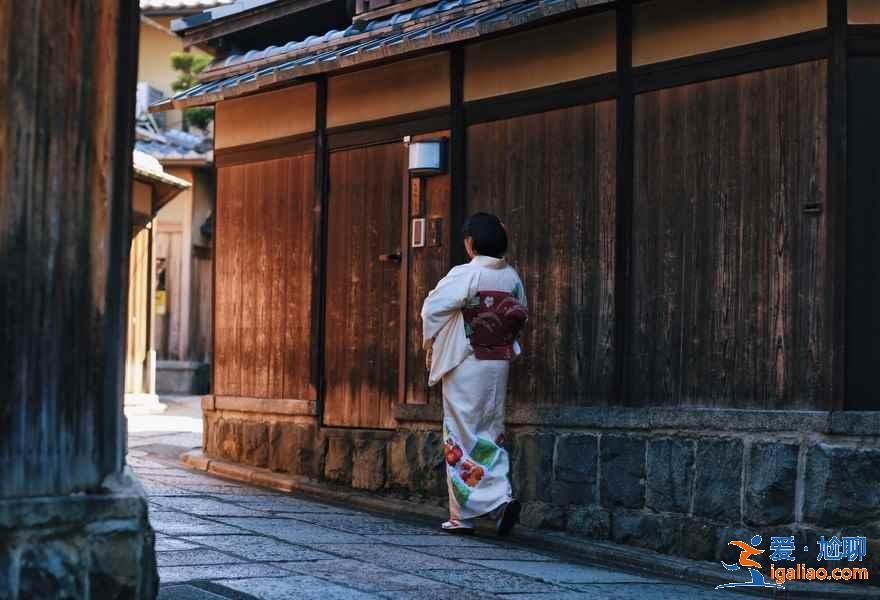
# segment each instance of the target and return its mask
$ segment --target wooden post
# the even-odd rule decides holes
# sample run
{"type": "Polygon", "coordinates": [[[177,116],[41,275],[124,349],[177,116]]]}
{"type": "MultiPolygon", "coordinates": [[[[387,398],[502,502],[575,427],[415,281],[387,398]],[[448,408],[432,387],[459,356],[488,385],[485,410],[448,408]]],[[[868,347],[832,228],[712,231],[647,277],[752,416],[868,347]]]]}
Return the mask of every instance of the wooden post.
{"type": "Polygon", "coordinates": [[[315,172],[314,176],[315,212],[312,275],[312,322],[311,331],[314,341],[312,359],[312,381],[315,390],[316,410],[316,417],[318,424],[323,423],[325,378],[325,334],[326,242],[328,221],[327,210],[329,190],[329,150],[327,142],[327,100],[328,88],[326,75],[316,80],[315,153],[315,172]]]}
{"type": "Polygon", "coordinates": [[[450,155],[451,176],[450,231],[450,266],[465,262],[465,254],[461,231],[466,216],[467,136],[464,108],[464,79],[465,59],[463,46],[456,46],[450,50],[450,78],[451,126],[450,155]]]}
{"type": "Polygon", "coordinates": [[[829,352],[830,362],[829,408],[835,410],[844,408],[846,401],[845,379],[846,373],[846,304],[847,188],[847,33],[848,25],[847,0],[828,0],[828,23],[830,42],[830,54],[828,62],[828,128],[827,243],[828,259],[826,273],[826,283],[829,318],[825,320],[826,337],[830,342],[829,352]]]}
{"type": "Polygon", "coordinates": [[[72,2],[66,9],[50,10],[42,3],[0,1],[0,390],[0,497],[59,495],[98,489],[105,477],[122,469],[125,443],[122,412],[126,331],[125,311],[127,296],[134,102],[138,39],[138,8],[135,1],[100,0],[92,3],[72,2]]]}
{"type": "Polygon", "coordinates": [[[632,0],[620,0],[617,10],[617,79],[618,85],[617,108],[616,214],[614,339],[615,359],[616,404],[625,405],[628,399],[625,381],[626,333],[630,312],[630,283],[634,163],[634,97],[632,67],[632,0]]]}

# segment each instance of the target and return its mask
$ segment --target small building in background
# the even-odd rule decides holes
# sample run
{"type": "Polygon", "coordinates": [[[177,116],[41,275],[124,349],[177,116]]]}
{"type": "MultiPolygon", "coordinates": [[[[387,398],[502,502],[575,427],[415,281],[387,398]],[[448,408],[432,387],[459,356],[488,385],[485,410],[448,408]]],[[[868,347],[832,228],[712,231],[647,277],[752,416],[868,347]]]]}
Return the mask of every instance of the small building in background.
{"type": "Polygon", "coordinates": [[[154,303],[153,236],[155,215],[167,204],[181,193],[192,188],[191,183],[165,172],[158,159],[135,149],[133,157],[132,213],[131,249],[129,259],[129,278],[127,335],[125,371],[125,406],[127,411],[134,410],[159,411],[163,410],[156,391],[156,354],[153,344],[153,330],[155,326],[154,303]]]}
{"type": "Polygon", "coordinates": [[[212,317],[212,232],[215,186],[212,131],[213,125],[208,117],[196,127],[182,110],[152,115],[146,109],[151,102],[172,92],[182,73],[172,67],[172,55],[185,52],[206,59],[211,55],[196,48],[185,48],[182,40],[170,30],[172,20],[230,4],[233,0],[140,0],[141,20],[138,77],[136,149],[158,159],[166,173],[187,181],[191,185],[156,214],[152,235],[153,282],[156,301],[153,323],[153,347],[156,353],[156,381],[158,394],[188,394],[208,392],[210,383],[212,317]]]}

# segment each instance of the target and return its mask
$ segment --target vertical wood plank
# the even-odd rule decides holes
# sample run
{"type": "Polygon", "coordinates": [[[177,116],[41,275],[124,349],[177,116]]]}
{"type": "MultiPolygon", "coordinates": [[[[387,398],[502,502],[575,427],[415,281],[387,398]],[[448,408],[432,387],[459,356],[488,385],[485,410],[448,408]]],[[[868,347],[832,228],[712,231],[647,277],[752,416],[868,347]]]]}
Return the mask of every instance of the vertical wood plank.
{"type": "Polygon", "coordinates": [[[823,328],[829,307],[822,293],[827,270],[824,215],[804,212],[805,207],[825,200],[825,72],[824,60],[643,94],[636,98],[636,143],[631,322],[627,324],[628,348],[625,364],[631,404],[711,406],[746,408],[827,408],[829,364],[822,357],[827,338],[823,328]]]}
{"type": "Polygon", "coordinates": [[[511,372],[511,403],[532,404],[607,404],[613,400],[614,386],[613,324],[615,256],[615,142],[616,104],[611,101],[470,126],[468,130],[468,213],[483,210],[497,214],[507,226],[510,239],[508,257],[523,279],[532,316],[523,334],[524,356],[511,372]],[[497,148],[506,148],[501,160],[497,148]]]}
{"type": "Polygon", "coordinates": [[[848,138],[847,123],[848,95],[847,91],[848,45],[847,39],[848,27],[847,0],[828,0],[828,24],[831,40],[831,51],[828,63],[827,112],[828,210],[826,239],[829,256],[829,264],[826,273],[826,288],[829,294],[827,301],[830,306],[829,317],[826,321],[824,334],[827,341],[827,352],[830,357],[830,408],[842,409],[846,402],[845,378],[846,370],[846,326],[847,212],[847,158],[848,138]]]}

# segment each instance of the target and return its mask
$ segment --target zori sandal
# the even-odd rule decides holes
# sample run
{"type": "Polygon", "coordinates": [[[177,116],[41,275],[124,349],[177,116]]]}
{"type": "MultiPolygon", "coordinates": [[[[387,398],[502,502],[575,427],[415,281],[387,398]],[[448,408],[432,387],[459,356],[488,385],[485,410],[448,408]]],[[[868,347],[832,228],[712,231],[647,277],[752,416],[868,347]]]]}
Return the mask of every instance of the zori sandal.
{"type": "Polygon", "coordinates": [[[475,528],[469,521],[456,519],[450,519],[442,524],[441,528],[448,533],[459,534],[473,534],[475,528]]]}

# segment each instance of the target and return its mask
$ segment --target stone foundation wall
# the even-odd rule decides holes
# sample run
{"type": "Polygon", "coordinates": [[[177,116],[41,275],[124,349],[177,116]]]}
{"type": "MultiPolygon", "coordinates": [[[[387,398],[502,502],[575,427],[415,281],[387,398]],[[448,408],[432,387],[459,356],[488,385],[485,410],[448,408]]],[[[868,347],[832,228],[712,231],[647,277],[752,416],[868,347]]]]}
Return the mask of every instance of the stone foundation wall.
{"type": "MultiPolygon", "coordinates": [[[[754,411],[676,411],[658,420],[657,411],[604,410],[606,418],[569,419],[581,427],[545,426],[512,423],[508,426],[506,446],[512,457],[512,486],[524,506],[522,522],[529,527],[554,529],[700,560],[735,562],[738,551],[727,544],[731,540],[795,534],[799,560],[815,559],[820,535],[861,535],[869,537],[868,568],[880,567],[880,440],[877,415],[868,415],[868,422],[851,412],[845,424],[832,424],[828,413],[773,413],[772,418],[754,411]]],[[[447,502],[439,423],[405,423],[394,432],[317,428],[314,423],[266,422],[263,416],[207,411],[205,420],[207,455],[359,489],[392,494],[439,504],[447,502]]]]}
{"type": "Polygon", "coordinates": [[[152,600],[157,595],[158,582],[154,550],[154,536],[148,521],[146,499],[139,484],[131,479],[127,479],[106,494],[97,494],[0,500],[0,598],[11,600],[27,600],[41,598],[61,600],[95,600],[118,599],[152,600]]]}

